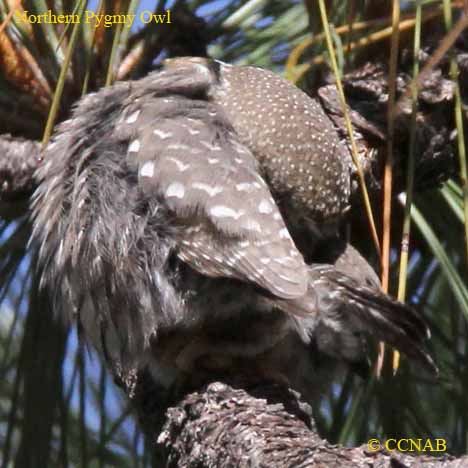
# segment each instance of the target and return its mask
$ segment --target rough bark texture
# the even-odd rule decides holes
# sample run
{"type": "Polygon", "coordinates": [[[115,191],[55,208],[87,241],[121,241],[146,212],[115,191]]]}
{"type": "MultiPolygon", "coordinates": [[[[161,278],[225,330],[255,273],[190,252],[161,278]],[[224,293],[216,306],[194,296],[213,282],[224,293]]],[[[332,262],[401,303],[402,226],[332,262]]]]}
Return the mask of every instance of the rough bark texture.
{"type": "Polygon", "coordinates": [[[34,178],[34,173],[40,154],[40,144],[37,142],[13,137],[9,135],[0,135],[0,218],[9,219],[19,217],[27,211],[29,197],[36,186],[36,182],[34,178]]]}
{"type": "Polygon", "coordinates": [[[457,459],[446,454],[436,457],[425,454],[414,456],[383,450],[371,451],[367,445],[354,448],[348,448],[332,445],[320,437],[314,427],[310,406],[300,401],[298,393],[277,384],[242,379],[215,381],[196,391],[187,394],[167,409],[163,419],[156,389],[148,387],[146,377],[134,375],[127,380],[129,386],[123,385],[138,410],[143,427],[155,445],[156,466],[172,468],[195,467],[199,468],[218,467],[228,468],[275,467],[325,467],[329,468],[376,467],[446,467],[454,468],[468,466],[468,455],[457,459]],[[160,421],[165,421],[162,430],[160,421]]]}
{"type": "MultiPolygon", "coordinates": [[[[415,189],[421,191],[435,186],[450,177],[458,175],[457,144],[453,109],[455,88],[452,81],[448,79],[448,64],[445,60],[439,67],[429,71],[419,86],[418,107],[416,117],[415,166],[415,189]]],[[[343,82],[353,127],[356,133],[359,152],[366,154],[364,169],[367,176],[367,182],[373,196],[379,195],[382,189],[383,163],[386,153],[386,146],[388,91],[388,78],[386,65],[369,63],[346,75],[343,82]]],[[[411,84],[410,61],[403,57],[397,82],[397,108],[395,114],[394,155],[394,193],[400,192],[405,189],[407,160],[410,138],[412,103],[406,95],[411,84]]],[[[344,137],[348,138],[341,106],[335,84],[320,87],[318,94],[321,103],[344,137]]],[[[466,86],[462,86],[468,78],[468,54],[460,53],[457,57],[460,74],[460,87],[465,104],[468,99],[466,86]]],[[[465,106],[464,114],[465,126],[465,142],[468,136],[468,113],[465,106]]],[[[423,52],[422,62],[429,59],[429,54],[423,52]]],[[[354,199],[360,198],[354,190],[354,199]]]]}

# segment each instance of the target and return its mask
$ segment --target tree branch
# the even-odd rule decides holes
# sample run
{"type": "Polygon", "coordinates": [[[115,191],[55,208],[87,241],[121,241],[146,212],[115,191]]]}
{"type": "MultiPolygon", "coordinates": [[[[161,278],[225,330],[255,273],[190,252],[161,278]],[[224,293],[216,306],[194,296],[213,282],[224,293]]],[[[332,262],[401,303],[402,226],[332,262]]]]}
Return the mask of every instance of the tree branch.
{"type": "Polygon", "coordinates": [[[38,142],[19,138],[15,138],[9,135],[0,135],[0,217],[7,219],[16,218],[26,213],[28,206],[28,199],[36,186],[36,182],[34,178],[34,172],[39,161],[40,145],[38,142]]]}
{"type": "MultiPolygon", "coordinates": [[[[419,86],[415,152],[415,190],[421,191],[435,186],[452,176],[456,176],[458,171],[456,139],[453,107],[454,103],[454,85],[448,77],[448,64],[446,60],[437,68],[430,70],[425,78],[419,86]]],[[[369,189],[372,196],[378,196],[382,190],[383,166],[386,149],[386,141],[388,90],[388,76],[385,63],[369,63],[344,76],[343,81],[350,117],[355,131],[359,137],[357,141],[359,153],[366,155],[362,159],[369,189]]],[[[412,104],[410,100],[404,96],[411,84],[410,63],[402,59],[397,80],[397,88],[399,103],[395,117],[394,172],[394,192],[398,193],[404,190],[406,183],[407,158],[410,138],[412,104]]],[[[347,133],[342,109],[335,85],[331,84],[318,88],[318,95],[322,105],[342,136],[347,139],[347,133]]],[[[468,63],[467,54],[461,53],[457,56],[460,70],[460,79],[468,73],[468,63]]],[[[359,200],[358,185],[354,186],[353,200],[359,200]]],[[[468,113],[465,109],[465,129],[468,129],[468,113]]],[[[430,55],[426,52],[425,59],[429,60],[430,55]]],[[[464,137],[468,141],[468,130],[464,137]]],[[[466,102],[468,95],[463,97],[466,102]]]]}
{"type": "Polygon", "coordinates": [[[123,385],[137,409],[145,431],[154,445],[158,465],[170,468],[199,467],[247,468],[254,467],[330,467],[350,468],[395,467],[460,468],[468,465],[468,456],[457,459],[448,455],[434,457],[424,454],[414,457],[384,450],[371,451],[366,444],[355,448],[348,448],[330,444],[319,436],[313,424],[311,407],[301,401],[298,393],[277,384],[254,381],[240,377],[213,382],[194,392],[188,393],[176,403],[171,405],[162,413],[160,393],[154,387],[148,386],[148,375],[132,372],[127,380],[128,386],[123,385]]]}

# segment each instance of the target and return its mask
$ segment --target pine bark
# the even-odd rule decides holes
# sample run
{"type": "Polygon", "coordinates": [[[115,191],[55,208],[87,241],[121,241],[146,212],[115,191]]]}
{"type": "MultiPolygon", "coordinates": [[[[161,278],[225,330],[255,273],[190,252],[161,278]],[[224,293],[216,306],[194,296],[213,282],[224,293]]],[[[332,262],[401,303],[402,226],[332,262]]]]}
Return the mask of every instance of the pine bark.
{"type": "Polygon", "coordinates": [[[120,384],[130,397],[138,413],[141,424],[154,448],[155,466],[170,468],[210,468],[214,467],[231,468],[289,468],[391,468],[421,467],[432,468],[461,468],[468,465],[468,456],[456,458],[444,453],[437,457],[432,454],[421,453],[417,456],[413,453],[388,452],[384,449],[372,450],[367,445],[351,448],[331,444],[319,436],[313,422],[312,410],[295,391],[277,384],[263,381],[259,382],[240,376],[234,380],[214,381],[195,391],[189,392],[165,409],[159,398],[157,389],[152,386],[147,375],[130,372],[126,377],[120,376],[120,384]]]}

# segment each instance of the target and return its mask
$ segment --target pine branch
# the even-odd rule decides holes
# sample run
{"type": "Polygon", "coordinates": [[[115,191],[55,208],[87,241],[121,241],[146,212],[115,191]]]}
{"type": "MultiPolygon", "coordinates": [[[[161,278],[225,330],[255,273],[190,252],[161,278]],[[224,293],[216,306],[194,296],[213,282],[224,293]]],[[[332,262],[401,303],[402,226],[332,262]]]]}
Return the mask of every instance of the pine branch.
{"type": "Polygon", "coordinates": [[[215,381],[193,392],[189,392],[176,403],[164,409],[159,390],[149,384],[148,374],[140,374],[136,371],[128,374],[124,380],[120,375],[121,383],[137,410],[148,440],[152,441],[155,452],[156,466],[171,468],[203,467],[285,467],[373,468],[397,467],[457,468],[468,464],[468,455],[457,459],[448,455],[433,457],[425,454],[414,456],[382,450],[372,452],[366,444],[355,448],[349,448],[333,445],[320,437],[313,424],[311,408],[301,401],[298,393],[274,383],[257,382],[239,377],[234,380],[215,381]]]}
{"type": "Polygon", "coordinates": [[[39,161],[40,145],[38,142],[20,138],[15,138],[9,135],[0,135],[0,217],[8,220],[19,217],[27,211],[28,207],[28,200],[33,191],[36,186],[36,182],[34,178],[34,171],[39,161]]]}

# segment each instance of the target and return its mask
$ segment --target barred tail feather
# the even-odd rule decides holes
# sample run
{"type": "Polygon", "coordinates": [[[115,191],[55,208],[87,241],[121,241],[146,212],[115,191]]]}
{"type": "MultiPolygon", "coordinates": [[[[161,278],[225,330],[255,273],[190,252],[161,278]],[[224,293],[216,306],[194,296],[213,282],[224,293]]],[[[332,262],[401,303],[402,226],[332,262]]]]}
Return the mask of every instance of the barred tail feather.
{"type": "Polygon", "coordinates": [[[398,349],[410,358],[418,362],[431,372],[437,374],[437,367],[425,348],[425,342],[430,336],[430,331],[425,321],[418,311],[407,305],[399,302],[387,295],[378,286],[366,286],[349,275],[339,270],[333,265],[314,265],[309,268],[309,288],[306,296],[283,304],[283,309],[295,315],[300,326],[306,328],[320,351],[339,359],[354,362],[360,361],[365,347],[363,340],[365,334],[385,342],[398,349]]]}

